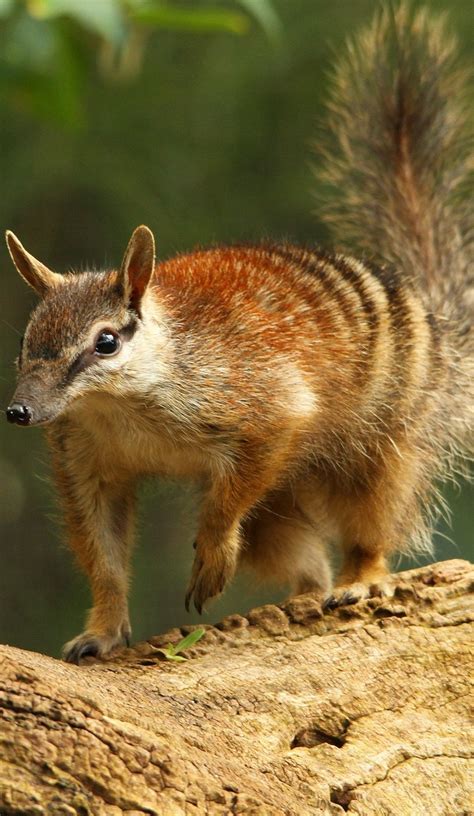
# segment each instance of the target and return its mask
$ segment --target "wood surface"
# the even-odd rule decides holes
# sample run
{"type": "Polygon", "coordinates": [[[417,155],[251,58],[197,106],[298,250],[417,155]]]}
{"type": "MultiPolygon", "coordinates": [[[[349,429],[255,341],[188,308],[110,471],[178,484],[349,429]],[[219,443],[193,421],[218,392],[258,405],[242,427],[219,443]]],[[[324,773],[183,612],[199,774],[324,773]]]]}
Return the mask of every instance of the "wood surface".
{"type": "Polygon", "coordinates": [[[394,599],[376,598],[324,613],[316,597],[303,594],[280,606],[267,605],[206,628],[206,634],[183,663],[166,662],[156,647],[178,640],[193,627],[177,629],[107,659],[76,667],[52,658],[6,646],[0,647],[1,729],[0,734],[0,816],[74,816],[140,816],[196,816],[230,814],[242,816],[312,816],[347,813],[370,816],[460,816],[474,813],[472,708],[474,581],[474,568],[465,561],[452,560],[398,574],[394,599]]]}

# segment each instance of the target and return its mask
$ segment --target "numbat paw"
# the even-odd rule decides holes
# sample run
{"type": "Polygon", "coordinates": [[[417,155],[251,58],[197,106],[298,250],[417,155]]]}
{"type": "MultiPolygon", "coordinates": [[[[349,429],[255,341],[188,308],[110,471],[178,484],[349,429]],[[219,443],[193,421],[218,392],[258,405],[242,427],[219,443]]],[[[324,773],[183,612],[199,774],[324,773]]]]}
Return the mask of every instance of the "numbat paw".
{"type": "Polygon", "coordinates": [[[129,628],[121,630],[115,635],[101,635],[91,632],[84,632],[64,645],[62,653],[63,660],[69,663],[79,665],[82,659],[88,657],[100,658],[105,656],[118,647],[130,645],[130,640],[131,630],[129,628]]]}
{"type": "Polygon", "coordinates": [[[185,607],[188,613],[192,599],[197,612],[201,615],[204,604],[210,599],[220,594],[228,582],[233,576],[236,565],[221,552],[212,552],[212,558],[203,558],[200,554],[198,545],[192,571],[191,577],[185,597],[185,607]]]}
{"type": "Polygon", "coordinates": [[[382,580],[368,584],[360,582],[335,587],[325,599],[323,603],[323,609],[328,610],[336,608],[355,604],[362,600],[372,597],[392,597],[394,590],[391,583],[387,578],[382,580]]]}

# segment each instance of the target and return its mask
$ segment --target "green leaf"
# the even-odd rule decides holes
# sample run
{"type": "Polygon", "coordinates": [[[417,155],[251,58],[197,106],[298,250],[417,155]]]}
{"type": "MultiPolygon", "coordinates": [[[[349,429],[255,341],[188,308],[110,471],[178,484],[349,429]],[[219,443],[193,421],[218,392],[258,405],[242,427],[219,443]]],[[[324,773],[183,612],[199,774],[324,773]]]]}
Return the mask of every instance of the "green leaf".
{"type": "Polygon", "coordinates": [[[111,42],[119,43],[123,40],[125,26],[120,6],[117,0],[27,0],[27,7],[30,14],[39,19],[46,19],[63,15],[67,15],[83,26],[99,34],[111,42]]]}
{"type": "Polygon", "coordinates": [[[65,36],[53,22],[39,21],[24,13],[15,18],[9,28],[7,41],[2,53],[0,63],[0,94],[7,96],[12,107],[67,127],[79,127],[83,120],[82,96],[83,84],[83,73],[73,43],[65,36]]]}
{"type": "Polygon", "coordinates": [[[133,21],[152,27],[169,29],[205,32],[218,31],[225,31],[236,34],[243,34],[248,28],[249,22],[246,15],[229,10],[219,9],[212,7],[193,8],[177,7],[162,3],[154,5],[146,5],[130,10],[130,16],[133,21]]]}
{"type": "Polygon", "coordinates": [[[174,647],[174,652],[177,653],[183,651],[192,647],[196,643],[204,636],[205,632],[204,628],[200,627],[190,633],[175,646],[174,647]]]}
{"type": "Polygon", "coordinates": [[[168,644],[163,647],[155,647],[155,650],[163,655],[168,660],[179,662],[185,662],[186,658],[177,653],[190,648],[202,638],[205,633],[205,629],[201,627],[196,629],[184,638],[176,645],[168,644]]]}
{"type": "Polygon", "coordinates": [[[156,648],[155,646],[155,651],[160,653],[168,660],[178,662],[185,662],[186,658],[179,655],[174,654],[173,648],[171,644],[167,646],[162,648],[156,648]]]}
{"type": "Polygon", "coordinates": [[[282,32],[282,24],[270,0],[237,0],[259,23],[270,40],[276,45],[280,43],[282,32]]]}

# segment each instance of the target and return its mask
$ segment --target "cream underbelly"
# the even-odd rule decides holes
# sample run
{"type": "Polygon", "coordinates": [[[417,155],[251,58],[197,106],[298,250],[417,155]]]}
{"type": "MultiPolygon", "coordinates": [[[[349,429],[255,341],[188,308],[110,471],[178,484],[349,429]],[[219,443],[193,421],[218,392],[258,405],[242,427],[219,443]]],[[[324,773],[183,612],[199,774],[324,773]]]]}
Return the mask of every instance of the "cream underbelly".
{"type": "Polygon", "coordinates": [[[89,437],[93,439],[94,453],[99,461],[105,467],[123,471],[124,475],[162,475],[174,478],[187,478],[201,480],[211,475],[227,472],[232,469],[232,453],[216,440],[210,442],[207,438],[205,448],[200,446],[196,441],[173,433],[158,421],[138,417],[133,414],[119,409],[105,410],[89,404],[89,410],[78,412],[77,417],[89,437]]]}
{"type": "Polygon", "coordinates": [[[134,433],[132,439],[130,435],[118,441],[114,440],[117,460],[124,468],[144,474],[161,474],[173,477],[188,477],[200,479],[211,471],[209,452],[204,453],[190,443],[178,443],[162,437],[154,438],[142,433],[134,433]]]}

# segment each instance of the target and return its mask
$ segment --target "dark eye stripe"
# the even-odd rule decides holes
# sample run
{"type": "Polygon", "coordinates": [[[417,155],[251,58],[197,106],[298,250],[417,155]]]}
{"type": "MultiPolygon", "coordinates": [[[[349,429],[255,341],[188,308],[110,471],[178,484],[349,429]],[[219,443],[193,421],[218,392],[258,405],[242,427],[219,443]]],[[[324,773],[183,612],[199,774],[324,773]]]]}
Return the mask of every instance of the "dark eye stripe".
{"type": "Polygon", "coordinates": [[[80,353],[73,361],[69,367],[64,378],[64,384],[70,383],[75,376],[80,372],[84,370],[91,364],[92,360],[89,351],[85,351],[80,353]]]}

